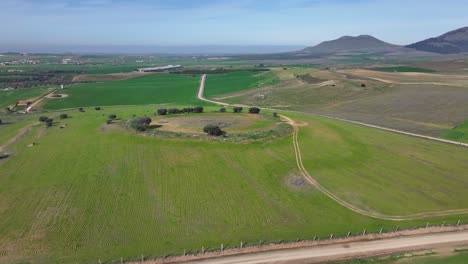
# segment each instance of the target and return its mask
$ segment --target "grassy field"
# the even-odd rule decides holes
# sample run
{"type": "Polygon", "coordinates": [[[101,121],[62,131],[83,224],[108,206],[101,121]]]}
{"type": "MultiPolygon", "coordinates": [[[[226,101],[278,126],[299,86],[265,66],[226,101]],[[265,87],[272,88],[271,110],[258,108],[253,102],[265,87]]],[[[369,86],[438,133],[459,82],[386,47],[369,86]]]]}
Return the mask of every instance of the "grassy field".
{"type": "MultiPolygon", "coordinates": [[[[242,241],[253,244],[260,240],[277,241],[318,236],[327,237],[331,234],[345,234],[349,231],[357,233],[367,228],[369,232],[378,230],[383,226],[386,230],[444,220],[455,222],[459,219],[467,221],[468,217],[459,216],[408,222],[387,222],[360,216],[337,204],[309,186],[290,180],[299,177],[296,167],[291,137],[243,144],[221,142],[192,141],[187,139],[167,139],[136,135],[116,125],[104,125],[108,115],[115,114],[121,119],[152,114],[156,107],[107,107],[100,111],[91,110],[81,113],[75,110],[51,112],[47,114],[57,120],[60,113],[68,113],[72,118],[62,120],[47,130],[43,125],[34,127],[33,132],[13,146],[14,156],[0,164],[0,262],[68,263],[105,261],[122,257],[137,259],[141,256],[157,256],[190,250],[212,249],[223,243],[228,246],[238,245],[242,241]],[[38,146],[26,147],[31,141],[38,142],[38,146]]],[[[353,202],[363,202],[385,212],[410,212],[434,208],[451,208],[466,204],[466,175],[458,175],[457,171],[466,171],[466,165],[460,161],[465,153],[457,148],[331,121],[303,116],[294,116],[299,120],[310,123],[308,127],[301,128],[300,140],[307,168],[326,186],[342,195],[352,193],[353,202]],[[431,188],[419,178],[413,179],[421,172],[426,173],[426,180],[435,184],[431,188]],[[421,184],[421,191],[406,193],[415,184],[421,184]],[[395,152],[415,157],[405,162],[395,152]],[[395,199],[396,204],[382,205],[384,199],[395,199]],[[442,158],[440,162],[429,159],[435,152],[442,158]],[[419,159],[435,162],[438,169],[424,163],[419,159]],[[374,172],[383,172],[377,180],[371,177],[374,172]],[[453,172],[450,182],[445,179],[448,172],[453,172]],[[450,193],[442,197],[437,195],[450,189],[450,193]],[[341,188],[332,185],[339,181],[345,187],[341,188]],[[407,187],[392,182],[412,183],[407,187]],[[350,169],[352,163],[362,174],[350,169]],[[432,199],[427,198],[429,192],[436,196],[432,199]],[[413,166],[423,166],[412,171],[413,166]],[[403,201],[398,196],[409,198],[403,201]],[[399,172],[396,166],[403,166],[399,172]]]]}
{"type": "Polygon", "coordinates": [[[334,116],[433,136],[439,136],[461,122],[467,119],[468,107],[466,103],[468,99],[468,75],[454,75],[415,73],[401,73],[354,70],[340,71],[315,71],[307,73],[314,78],[331,81],[328,85],[309,84],[294,77],[295,69],[278,71],[283,77],[280,83],[270,86],[217,97],[226,102],[296,110],[334,116]],[[369,79],[369,77],[379,78],[396,82],[395,84],[387,83],[369,79]],[[447,83],[447,85],[430,84],[425,82],[447,83]],[[341,72],[354,74],[342,76],[341,72]]]}
{"type": "Polygon", "coordinates": [[[17,101],[23,100],[34,99],[46,94],[52,89],[50,88],[29,88],[25,89],[20,89],[9,91],[0,91],[0,108],[3,109],[7,107],[14,106],[17,101]]]}
{"type": "Polygon", "coordinates": [[[443,138],[457,141],[464,142],[468,142],[468,121],[465,121],[465,122],[457,126],[441,136],[441,138],[443,138]]]}
{"type": "Polygon", "coordinates": [[[241,91],[260,87],[277,83],[279,80],[273,73],[269,72],[262,72],[242,71],[237,72],[233,72],[224,74],[213,74],[207,76],[205,91],[205,96],[210,97],[218,95],[232,93],[241,91]]]}
{"type": "Polygon", "coordinates": [[[351,124],[318,118],[303,119],[309,126],[300,127],[299,142],[304,150],[303,155],[304,164],[309,173],[325,187],[345,200],[350,201],[362,208],[391,215],[404,215],[424,212],[468,208],[468,164],[466,163],[468,152],[467,148],[424,140],[367,128],[351,124]]]}
{"type": "Polygon", "coordinates": [[[198,75],[160,74],[156,74],[127,80],[85,84],[76,84],[60,92],[70,95],[66,98],[60,99],[48,99],[43,107],[46,109],[59,109],[76,107],[97,106],[122,105],[156,104],[167,103],[201,104],[196,97],[200,79],[198,75]]]}
{"type": "Polygon", "coordinates": [[[391,72],[413,72],[428,73],[432,73],[436,71],[434,70],[425,68],[406,66],[392,66],[390,67],[381,67],[373,68],[371,69],[376,71],[391,72]]]}

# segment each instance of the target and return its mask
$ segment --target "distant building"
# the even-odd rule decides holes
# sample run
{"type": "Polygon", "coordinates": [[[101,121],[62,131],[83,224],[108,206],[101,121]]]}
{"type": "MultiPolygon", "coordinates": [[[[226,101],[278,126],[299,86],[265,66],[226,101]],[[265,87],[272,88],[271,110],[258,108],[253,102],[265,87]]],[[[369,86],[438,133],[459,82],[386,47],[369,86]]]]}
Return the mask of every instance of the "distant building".
{"type": "Polygon", "coordinates": [[[20,106],[27,106],[31,104],[33,102],[25,101],[18,101],[15,106],[17,107],[20,106]]]}
{"type": "Polygon", "coordinates": [[[147,68],[141,68],[137,70],[140,72],[162,72],[171,70],[180,68],[183,66],[179,65],[168,65],[166,66],[155,67],[147,68]]]}

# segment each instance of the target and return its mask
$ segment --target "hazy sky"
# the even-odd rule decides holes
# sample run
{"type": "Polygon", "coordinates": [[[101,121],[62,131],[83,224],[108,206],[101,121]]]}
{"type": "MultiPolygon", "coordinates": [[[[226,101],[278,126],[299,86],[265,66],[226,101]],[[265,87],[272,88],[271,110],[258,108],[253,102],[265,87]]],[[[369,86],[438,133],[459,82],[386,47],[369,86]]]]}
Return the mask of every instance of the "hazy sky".
{"type": "Polygon", "coordinates": [[[0,45],[7,46],[47,45],[51,44],[58,45],[205,45],[209,44],[226,45],[310,45],[345,35],[370,34],[390,43],[407,44],[451,30],[468,25],[468,0],[281,0],[104,0],[0,0],[0,16],[2,25],[0,29],[0,45]]]}

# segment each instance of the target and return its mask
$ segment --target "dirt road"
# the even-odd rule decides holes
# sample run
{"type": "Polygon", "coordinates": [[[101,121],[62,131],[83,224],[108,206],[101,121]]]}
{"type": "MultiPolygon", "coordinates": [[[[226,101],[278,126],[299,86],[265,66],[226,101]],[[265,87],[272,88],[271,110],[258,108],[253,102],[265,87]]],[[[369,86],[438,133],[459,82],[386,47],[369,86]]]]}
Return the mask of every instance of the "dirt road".
{"type": "Polygon", "coordinates": [[[363,257],[369,257],[377,255],[411,251],[427,249],[431,249],[441,245],[461,246],[468,244],[468,231],[455,232],[432,234],[384,239],[380,240],[355,242],[327,245],[315,247],[310,247],[263,252],[222,257],[196,261],[189,262],[189,263],[210,264],[230,264],[239,263],[248,264],[271,263],[317,263],[327,261],[335,261],[363,257]]]}

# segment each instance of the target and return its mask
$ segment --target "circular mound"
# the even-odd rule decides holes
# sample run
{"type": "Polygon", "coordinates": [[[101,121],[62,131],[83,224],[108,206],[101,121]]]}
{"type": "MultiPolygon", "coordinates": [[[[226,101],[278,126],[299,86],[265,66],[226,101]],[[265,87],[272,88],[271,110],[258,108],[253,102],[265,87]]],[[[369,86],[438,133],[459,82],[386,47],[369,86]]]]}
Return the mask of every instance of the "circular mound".
{"type": "Polygon", "coordinates": [[[193,114],[182,116],[165,116],[154,119],[151,125],[159,130],[181,133],[200,134],[204,134],[203,129],[206,125],[214,125],[219,127],[224,131],[231,134],[261,131],[274,128],[276,124],[275,120],[260,115],[254,114],[220,113],[211,113],[209,114],[193,114]]]}
{"type": "Polygon", "coordinates": [[[46,96],[47,98],[52,99],[58,99],[68,97],[68,95],[66,94],[50,94],[46,96]]]}

